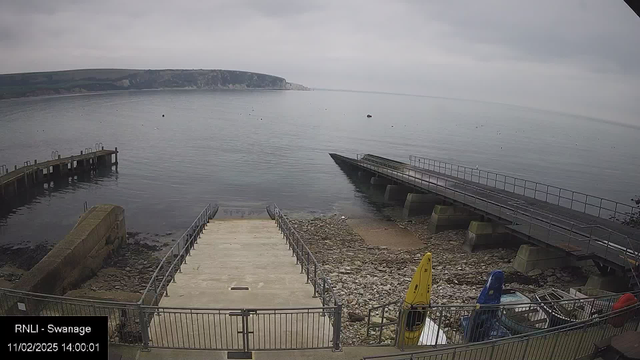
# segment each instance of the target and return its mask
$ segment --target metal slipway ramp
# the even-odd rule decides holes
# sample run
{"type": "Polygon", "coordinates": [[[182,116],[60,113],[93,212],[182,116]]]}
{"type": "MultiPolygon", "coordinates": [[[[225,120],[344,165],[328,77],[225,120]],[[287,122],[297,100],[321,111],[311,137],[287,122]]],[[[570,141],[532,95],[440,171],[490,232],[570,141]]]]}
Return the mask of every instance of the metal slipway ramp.
{"type": "Polygon", "coordinates": [[[341,307],[337,306],[328,282],[306,246],[292,229],[281,211],[276,206],[272,211],[276,221],[269,219],[227,219],[210,221],[192,248],[161,299],[149,325],[149,347],[226,350],[247,353],[254,350],[315,349],[320,348],[339,349],[339,331],[341,307]]]}
{"type": "Polygon", "coordinates": [[[447,201],[470,209],[503,224],[515,235],[532,242],[560,249],[579,259],[592,259],[606,266],[625,271],[638,262],[640,246],[640,231],[610,220],[609,217],[620,217],[625,209],[636,211],[632,207],[601,198],[488,171],[412,156],[409,164],[368,154],[351,158],[337,154],[329,154],[336,162],[384,176],[398,183],[426,192],[433,193],[447,201]]]}

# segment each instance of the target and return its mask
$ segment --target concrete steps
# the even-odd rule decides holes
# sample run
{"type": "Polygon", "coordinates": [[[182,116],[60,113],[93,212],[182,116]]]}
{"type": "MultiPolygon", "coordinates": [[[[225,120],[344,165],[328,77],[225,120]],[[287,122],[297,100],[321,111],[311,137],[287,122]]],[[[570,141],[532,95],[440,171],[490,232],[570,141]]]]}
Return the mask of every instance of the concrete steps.
{"type": "Polygon", "coordinates": [[[176,282],[169,285],[168,290],[170,296],[162,299],[160,306],[238,308],[301,307],[321,306],[320,300],[313,298],[313,287],[306,283],[306,276],[302,274],[275,223],[270,220],[223,220],[211,222],[201,236],[186,263],[182,265],[182,272],[176,275],[176,282]],[[231,290],[232,287],[248,287],[250,290],[231,290]]]}

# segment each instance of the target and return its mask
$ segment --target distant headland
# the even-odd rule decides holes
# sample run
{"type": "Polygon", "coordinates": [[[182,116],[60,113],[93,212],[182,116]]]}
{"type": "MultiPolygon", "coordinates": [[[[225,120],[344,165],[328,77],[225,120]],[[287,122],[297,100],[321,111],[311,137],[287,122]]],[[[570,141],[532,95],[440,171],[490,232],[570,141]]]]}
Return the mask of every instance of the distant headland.
{"type": "Polygon", "coordinates": [[[121,69],[81,69],[75,70],[5,74],[0,74],[0,99],[54,95],[60,95],[119,90],[170,89],[256,89],[279,90],[311,90],[307,87],[297,84],[287,82],[284,78],[276,76],[251,72],[231,70],[197,70],[173,69],[151,70],[121,69]]]}

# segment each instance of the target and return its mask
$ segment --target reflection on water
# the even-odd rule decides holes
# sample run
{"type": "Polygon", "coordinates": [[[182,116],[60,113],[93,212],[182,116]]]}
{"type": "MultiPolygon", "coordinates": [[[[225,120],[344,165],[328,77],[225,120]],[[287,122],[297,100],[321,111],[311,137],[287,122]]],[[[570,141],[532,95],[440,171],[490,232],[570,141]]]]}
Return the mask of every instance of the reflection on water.
{"type": "Polygon", "coordinates": [[[56,177],[46,182],[36,184],[26,189],[21,189],[15,195],[0,201],[0,239],[5,240],[0,245],[15,246],[29,246],[40,243],[53,244],[62,239],[73,226],[79,217],[84,211],[85,202],[88,208],[96,204],[87,201],[74,205],[74,213],[77,217],[64,222],[60,221],[60,215],[57,211],[57,205],[58,201],[68,196],[84,192],[91,193],[96,186],[100,186],[105,181],[118,182],[118,171],[114,168],[101,168],[94,171],[67,176],[56,177]],[[16,218],[20,220],[16,226],[7,226],[16,218]],[[50,221],[54,226],[46,226],[50,221]],[[24,214],[34,214],[28,217],[24,214]]]}
{"type": "MultiPolygon", "coordinates": [[[[73,176],[54,177],[49,181],[38,183],[25,189],[21,189],[12,196],[0,201],[0,225],[5,224],[8,217],[13,214],[21,207],[28,207],[50,199],[56,194],[61,194],[86,189],[93,184],[99,184],[101,180],[110,178],[117,181],[117,170],[110,168],[100,168],[94,171],[83,173],[79,173],[73,176]]],[[[0,226],[0,235],[2,230],[0,226]]]]}
{"type": "Polygon", "coordinates": [[[423,97],[319,91],[138,91],[68,97],[24,99],[0,102],[0,164],[10,168],[27,160],[46,159],[53,150],[65,157],[97,143],[120,149],[118,173],[53,184],[51,189],[43,187],[11,204],[2,204],[5,214],[0,221],[0,243],[21,243],[58,242],[74,226],[86,201],[89,206],[101,203],[117,204],[125,208],[127,230],[151,233],[182,233],[209,202],[248,216],[257,216],[267,205],[274,203],[291,216],[311,216],[338,212],[350,217],[376,216],[377,210],[390,210],[380,200],[383,195],[351,180],[327,154],[332,152],[353,156],[357,153],[369,153],[407,162],[410,155],[424,156],[519,176],[625,202],[637,194],[640,172],[629,170],[640,168],[640,129],[587,120],[579,117],[504,105],[423,97]]]}

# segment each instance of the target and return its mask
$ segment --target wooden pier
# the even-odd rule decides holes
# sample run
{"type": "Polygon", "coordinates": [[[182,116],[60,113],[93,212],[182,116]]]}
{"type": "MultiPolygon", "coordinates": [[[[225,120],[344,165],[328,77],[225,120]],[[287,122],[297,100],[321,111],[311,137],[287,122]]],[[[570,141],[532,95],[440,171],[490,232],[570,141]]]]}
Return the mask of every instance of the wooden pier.
{"type": "Polygon", "coordinates": [[[42,162],[35,160],[33,164],[26,162],[24,166],[19,168],[15,166],[13,172],[6,169],[4,174],[0,174],[0,199],[8,199],[11,197],[16,196],[22,191],[26,191],[35,185],[51,181],[55,178],[74,175],[97,170],[99,168],[104,168],[118,165],[118,152],[117,147],[113,150],[105,150],[102,146],[101,150],[85,152],[81,151],[79,155],[74,155],[62,158],[59,154],[58,158],[42,162]]]}

